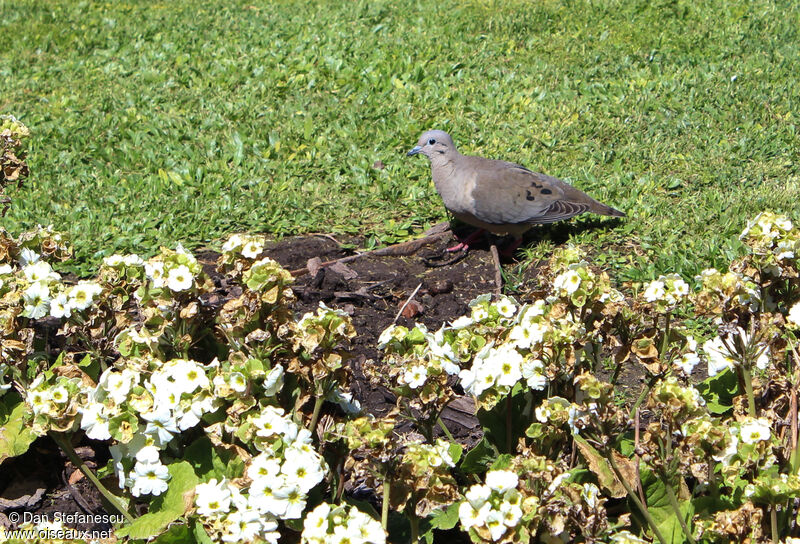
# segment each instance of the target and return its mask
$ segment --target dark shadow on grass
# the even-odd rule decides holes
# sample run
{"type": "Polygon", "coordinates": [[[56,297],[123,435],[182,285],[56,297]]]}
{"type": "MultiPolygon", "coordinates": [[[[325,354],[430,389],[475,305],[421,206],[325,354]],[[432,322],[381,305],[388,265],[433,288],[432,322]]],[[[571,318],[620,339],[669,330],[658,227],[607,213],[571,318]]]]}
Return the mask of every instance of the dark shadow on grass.
{"type": "MultiPolygon", "coordinates": [[[[553,224],[535,225],[523,236],[522,248],[547,240],[556,245],[562,245],[568,242],[570,238],[582,232],[592,230],[610,230],[622,224],[623,218],[611,218],[596,216],[586,216],[581,218],[558,222],[553,224]]],[[[496,244],[501,253],[501,261],[512,261],[514,257],[502,256],[502,250],[514,241],[512,236],[496,236],[488,233],[471,245],[473,249],[488,250],[492,244],[496,244]]],[[[451,222],[453,231],[460,240],[467,237],[474,231],[474,227],[465,224],[455,220],[451,222]]]]}

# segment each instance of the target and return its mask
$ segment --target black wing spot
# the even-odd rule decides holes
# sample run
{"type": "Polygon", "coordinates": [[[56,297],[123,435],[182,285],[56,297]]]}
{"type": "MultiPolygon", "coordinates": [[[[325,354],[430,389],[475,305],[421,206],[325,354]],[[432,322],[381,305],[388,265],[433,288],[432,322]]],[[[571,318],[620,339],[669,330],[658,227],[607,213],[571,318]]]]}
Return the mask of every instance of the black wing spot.
{"type": "Polygon", "coordinates": [[[543,188],[545,189],[541,189],[541,194],[549,195],[553,192],[549,189],[543,188]]]}
{"type": "Polygon", "coordinates": [[[532,194],[530,190],[526,190],[526,200],[530,201],[534,201],[535,200],[535,196],[532,194]]]}
{"type": "Polygon", "coordinates": [[[542,187],[542,185],[537,183],[534,181],[535,182],[531,182],[531,187],[538,189],[541,189],[542,187]]]}

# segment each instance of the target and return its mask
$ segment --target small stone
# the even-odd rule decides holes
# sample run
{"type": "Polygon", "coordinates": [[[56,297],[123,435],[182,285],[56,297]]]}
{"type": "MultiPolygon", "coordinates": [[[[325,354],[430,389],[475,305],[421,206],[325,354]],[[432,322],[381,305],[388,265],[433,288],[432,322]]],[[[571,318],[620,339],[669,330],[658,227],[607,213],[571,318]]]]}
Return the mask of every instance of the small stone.
{"type": "Polygon", "coordinates": [[[404,317],[411,319],[419,315],[423,312],[424,308],[419,302],[412,300],[406,306],[403,310],[401,314],[404,317]]]}
{"type": "Polygon", "coordinates": [[[449,280],[445,279],[443,280],[439,280],[429,285],[428,290],[432,295],[435,295],[449,293],[453,288],[453,283],[449,280]]]}

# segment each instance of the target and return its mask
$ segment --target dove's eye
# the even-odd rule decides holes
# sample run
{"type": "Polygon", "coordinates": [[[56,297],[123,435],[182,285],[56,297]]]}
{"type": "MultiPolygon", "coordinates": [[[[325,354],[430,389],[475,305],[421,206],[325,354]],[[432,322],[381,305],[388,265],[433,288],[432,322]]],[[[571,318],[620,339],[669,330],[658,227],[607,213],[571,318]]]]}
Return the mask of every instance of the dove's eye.
{"type": "Polygon", "coordinates": [[[432,138],[430,140],[429,138],[428,144],[431,145],[432,145],[436,144],[436,140],[432,138]]]}

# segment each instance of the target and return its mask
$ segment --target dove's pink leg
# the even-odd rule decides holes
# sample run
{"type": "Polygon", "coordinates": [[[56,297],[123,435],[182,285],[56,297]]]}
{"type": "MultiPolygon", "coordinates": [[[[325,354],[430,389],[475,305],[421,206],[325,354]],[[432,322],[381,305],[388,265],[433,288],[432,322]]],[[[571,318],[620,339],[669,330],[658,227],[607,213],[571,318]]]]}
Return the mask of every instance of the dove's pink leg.
{"type": "Polygon", "coordinates": [[[478,229],[475,231],[462,241],[458,244],[454,246],[447,249],[447,252],[453,252],[462,250],[466,251],[469,249],[469,245],[475,241],[479,236],[486,231],[483,229],[478,229]]]}

